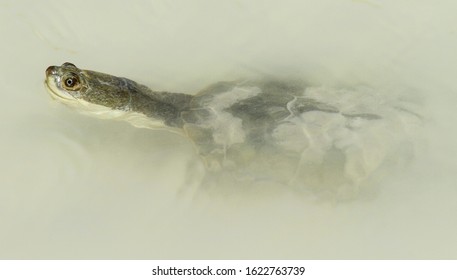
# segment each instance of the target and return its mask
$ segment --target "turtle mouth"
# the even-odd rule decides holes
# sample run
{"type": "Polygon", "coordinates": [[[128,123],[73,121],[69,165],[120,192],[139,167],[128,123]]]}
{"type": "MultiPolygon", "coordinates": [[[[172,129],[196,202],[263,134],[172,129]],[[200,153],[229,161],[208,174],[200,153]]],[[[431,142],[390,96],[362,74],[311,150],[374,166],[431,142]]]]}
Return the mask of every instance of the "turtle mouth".
{"type": "Polygon", "coordinates": [[[47,76],[44,83],[47,90],[51,97],[54,99],[62,101],[76,101],[76,98],[69,94],[59,89],[56,84],[58,77],[47,76]]]}

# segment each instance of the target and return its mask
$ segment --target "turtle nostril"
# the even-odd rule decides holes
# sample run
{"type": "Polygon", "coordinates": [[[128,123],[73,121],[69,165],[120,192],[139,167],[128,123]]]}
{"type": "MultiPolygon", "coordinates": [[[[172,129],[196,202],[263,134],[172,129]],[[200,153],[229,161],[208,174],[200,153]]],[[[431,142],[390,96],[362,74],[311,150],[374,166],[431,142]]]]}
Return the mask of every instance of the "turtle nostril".
{"type": "Polygon", "coordinates": [[[56,74],[57,70],[56,72],[56,66],[49,66],[46,70],[46,76],[48,76],[56,74]]]}

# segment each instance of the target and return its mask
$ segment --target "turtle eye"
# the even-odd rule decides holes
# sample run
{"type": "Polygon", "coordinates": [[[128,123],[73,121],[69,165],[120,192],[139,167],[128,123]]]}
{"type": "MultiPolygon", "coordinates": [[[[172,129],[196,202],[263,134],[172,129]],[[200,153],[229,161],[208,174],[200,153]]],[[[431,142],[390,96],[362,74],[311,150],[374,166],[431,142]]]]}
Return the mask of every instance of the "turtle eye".
{"type": "Polygon", "coordinates": [[[64,79],[63,84],[64,88],[71,90],[76,90],[74,89],[78,86],[79,82],[78,78],[71,76],[73,77],[68,77],[64,79]]]}

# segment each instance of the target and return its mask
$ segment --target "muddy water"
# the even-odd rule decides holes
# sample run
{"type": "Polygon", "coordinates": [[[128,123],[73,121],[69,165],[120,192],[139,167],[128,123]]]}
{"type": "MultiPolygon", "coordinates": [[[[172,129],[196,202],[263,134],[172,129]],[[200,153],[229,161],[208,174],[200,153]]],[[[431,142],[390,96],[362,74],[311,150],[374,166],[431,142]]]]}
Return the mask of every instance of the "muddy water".
{"type": "Polygon", "coordinates": [[[456,98],[457,88],[455,84],[457,35],[454,2],[361,1],[197,1],[134,1],[127,4],[115,0],[108,7],[102,0],[85,3],[70,1],[3,1],[0,5],[0,60],[0,87],[2,99],[0,103],[0,258],[317,258],[456,258],[457,221],[453,217],[457,210],[456,169],[456,98]],[[424,134],[427,141],[408,168],[391,174],[373,194],[349,201],[316,200],[309,194],[267,188],[228,194],[202,191],[191,182],[203,172],[192,146],[184,139],[166,132],[137,129],[125,123],[99,120],[80,115],[51,100],[43,87],[44,71],[48,65],[55,65],[69,60],[79,66],[130,78],[158,89],[192,93],[212,82],[252,75],[271,75],[289,77],[303,77],[311,83],[335,86],[364,84],[376,88],[406,88],[423,96],[425,121],[424,134]]]}

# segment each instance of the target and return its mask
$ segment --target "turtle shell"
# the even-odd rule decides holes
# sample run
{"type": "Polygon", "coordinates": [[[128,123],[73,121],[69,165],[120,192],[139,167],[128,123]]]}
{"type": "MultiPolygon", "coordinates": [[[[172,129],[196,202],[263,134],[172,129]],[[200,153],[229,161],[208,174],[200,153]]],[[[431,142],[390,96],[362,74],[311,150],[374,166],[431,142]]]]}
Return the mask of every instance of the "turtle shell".
{"type": "Polygon", "coordinates": [[[333,185],[350,184],[357,185],[368,177],[397,149],[410,140],[408,127],[420,125],[420,117],[403,106],[385,99],[370,88],[361,88],[346,90],[321,87],[309,87],[299,82],[263,81],[259,82],[220,82],[205,89],[194,96],[189,109],[181,114],[184,124],[183,128],[210,170],[226,170],[261,171],[270,170],[284,181],[319,185],[323,183],[333,185]]]}

